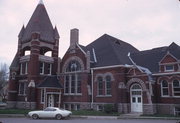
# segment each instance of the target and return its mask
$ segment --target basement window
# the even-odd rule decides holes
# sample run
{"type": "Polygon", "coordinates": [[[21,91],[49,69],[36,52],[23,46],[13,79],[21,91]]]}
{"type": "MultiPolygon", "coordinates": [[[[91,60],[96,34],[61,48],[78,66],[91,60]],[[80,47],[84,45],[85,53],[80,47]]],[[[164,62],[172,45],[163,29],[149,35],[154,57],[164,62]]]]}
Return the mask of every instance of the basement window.
{"type": "Polygon", "coordinates": [[[176,116],[180,116],[180,107],[175,107],[174,114],[176,116]]]}

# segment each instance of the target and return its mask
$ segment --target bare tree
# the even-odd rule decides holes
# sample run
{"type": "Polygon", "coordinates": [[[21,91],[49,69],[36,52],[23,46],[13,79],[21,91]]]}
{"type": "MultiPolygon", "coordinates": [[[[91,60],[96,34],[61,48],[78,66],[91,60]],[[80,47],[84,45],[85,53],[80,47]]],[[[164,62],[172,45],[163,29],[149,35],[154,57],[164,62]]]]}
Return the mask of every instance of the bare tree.
{"type": "Polygon", "coordinates": [[[1,63],[0,70],[0,96],[2,100],[2,101],[6,99],[7,94],[7,90],[8,78],[8,73],[7,64],[5,63],[1,63]]]}

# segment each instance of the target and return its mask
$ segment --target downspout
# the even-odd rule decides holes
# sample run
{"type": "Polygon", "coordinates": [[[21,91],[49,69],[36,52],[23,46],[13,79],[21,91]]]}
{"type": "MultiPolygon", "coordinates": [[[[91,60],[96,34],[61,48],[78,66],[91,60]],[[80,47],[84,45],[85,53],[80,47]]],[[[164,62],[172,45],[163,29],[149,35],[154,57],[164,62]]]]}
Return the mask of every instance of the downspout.
{"type": "Polygon", "coordinates": [[[92,81],[91,85],[92,87],[91,88],[92,92],[91,90],[91,97],[92,95],[91,100],[91,109],[93,109],[94,98],[93,95],[94,91],[93,90],[93,84],[94,86],[93,82],[94,84],[93,73],[93,69],[91,69],[91,83],[92,81]]]}
{"type": "Polygon", "coordinates": [[[139,69],[137,70],[141,70],[139,71],[143,72],[138,66],[137,64],[136,66],[136,64],[132,59],[130,55],[130,51],[127,56],[128,56],[133,65],[139,69]]]}

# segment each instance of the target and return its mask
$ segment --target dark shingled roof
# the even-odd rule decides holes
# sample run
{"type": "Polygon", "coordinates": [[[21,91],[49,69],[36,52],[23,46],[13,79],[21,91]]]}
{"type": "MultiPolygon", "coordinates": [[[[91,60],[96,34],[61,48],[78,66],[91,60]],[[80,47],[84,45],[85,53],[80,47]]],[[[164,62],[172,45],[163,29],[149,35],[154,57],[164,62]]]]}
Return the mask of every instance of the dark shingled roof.
{"type": "Polygon", "coordinates": [[[48,76],[46,79],[41,82],[38,86],[40,88],[44,88],[48,87],[49,88],[63,88],[63,87],[60,83],[56,76],[48,76]]]}
{"type": "Polygon", "coordinates": [[[156,73],[159,72],[159,63],[167,53],[168,52],[169,52],[175,57],[178,59],[180,59],[180,46],[179,46],[173,42],[169,47],[165,46],[166,47],[153,48],[155,49],[143,51],[131,54],[131,57],[136,64],[141,66],[144,67],[148,68],[152,73],[156,73]]]}
{"type": "Polygon", "coordinates": [[[17,52],[10,66],[10,69],[14,69],[12,68],[17,69],[19,66],[19,58],[17,52]]]}
{"type": "Polygon", "coordinates": [[[31,36],[33,32],[39,32],[40,34],[40,39],[44,41],[53,42],[55,38],[59,37],[59,36],[58,32],[56,28],[54,30],[52,24],[49,17],[45,7],[44,4],[38,4],[30,20],[25,28],[23,27],[19,34],[19,36],[20,40],[24,41],[27,42],[25,41],[29,41],[31,40],[31,36]]]}
{"type": "Polygon", "coordinates": [[[95,50],[95,54],[97,59],[97,63],[94,64],[94,67],[99,67],[115,65],[122,65],[129,64],[131,63],[127,55],[128,55],[129,52],[138,52],[138,50],[136,48],[129,44],[125,42],[113,37],[106,34],[105,34],[90,44],[86,46],[86,49],[91,52],[91,59],[93,59],[93,55],[92,50],[93,48],[95,50]]]}

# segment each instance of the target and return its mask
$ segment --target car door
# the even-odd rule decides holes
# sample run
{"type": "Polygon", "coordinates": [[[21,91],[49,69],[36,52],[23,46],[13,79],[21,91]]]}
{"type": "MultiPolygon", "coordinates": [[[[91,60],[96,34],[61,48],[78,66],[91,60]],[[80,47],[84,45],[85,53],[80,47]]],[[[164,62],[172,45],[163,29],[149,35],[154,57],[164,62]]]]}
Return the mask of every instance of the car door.
{"type": "Polygon", "coordinates": [[[53,112],[54,112],[52,108],[47,108],[41,112],[41,117],[46,118],[48,118],[53,117],[53,112]]]}

